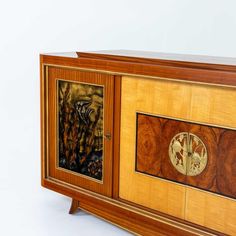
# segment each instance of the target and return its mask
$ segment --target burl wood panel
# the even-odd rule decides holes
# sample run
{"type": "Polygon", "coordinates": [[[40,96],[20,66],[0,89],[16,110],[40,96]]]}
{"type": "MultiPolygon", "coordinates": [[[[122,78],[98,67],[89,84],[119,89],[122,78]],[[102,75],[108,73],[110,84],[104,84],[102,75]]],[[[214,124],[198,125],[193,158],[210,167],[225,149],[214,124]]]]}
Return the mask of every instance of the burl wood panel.
{"type": "Polygon", "coordinates": [[[112,147],[113,133],[113,101],[114,83],[114,79],[112,75],[90,72],[84,72],[74,69],[75,70],[69,69],[50,66],[48,68],[46,79],[46,84],[48,95],[47,94],[48,106],[47,116],[48,122],[48,144],[47,148],[48,152],[46,159],[47,159],[47,166],[48,172],[46,177],[49,177],[63,181],[72,185],[85,188],[108,196],[112,196],[112,155],[113,151],[112,147]],[[59,168],[57,164],[58,155],[57,146],[58,137],[57,124],[57,97],[56,84],[58,79],[68,81],[79,82],[104,86],[104,133],[111,133],[111,140],[107,139],[104,139],[103,173],[104,174],[102,182],[67,170],[63,168],[59,168]]]}
{"type": "Polygon", "coordinates": [[[182,130],[186,130],[185,124],[181,124],[180,126],[174,121],[162,118],[159,118],[143,114],[137,113],[137,125],[136,158],[136,171],[151,175],[160,177],[182,183],[185,183],[186,176],[177,171],[173,166],[168,157],[168,152],[169,144],[173,136],[178,133],[182,130]]]}
{"type": "Polygon", "coordinates": [[[219,189],[220,192],[224,192],[226,195],[231,196],[236,196],[236,137],[235,133],[236,131],[228,131],[222,133],[219,142],[218,140],[219,150],[217,166],[217,185],[219,189]]]}
{"type": "Polygon", "coordinates": [[[236,131],[232,130],[197,124],[181,121],[153,116],[137,113],[137,131],[136,154],[136,170],[143,173],[171,180],[196,187],[206,190],[235,198],[236,196],[236,185],[232,183],[236,180],[235,173],[236,169],[236,131]],[[199,174],[195,176],[189,176],[186,168],[186,173],[181,173],[175,169],[169,157],[169,145],[173,137],[177,134],[183,132],[187,132],[197,135],[202,140],[206,147],[208,155],[207,164],[204,170],[199,174]]]}
{"type": "MultiPolygon", "coordinates": [[[[156,80],[140,78],[135,78],[125,75],[122,80],[121,115],[120,154],[120,170],[119,195],[122,199],[159,211],[187,220],[212,229],[219,229],[221,232],[228,233],[236,231],[236,225],[231,220],[227,224],[227,219],[223,216],[232,214],[232,218],[235,219],[235,211],[231,211],[236,208],[236,201],[210,192],[158,178],[135,171],[135,161],[136,155],[135,151],[136,141],[136,112],[173,117],[198,123],[205,123],[236,128],[236,90],[233,88],[219,88],[221,87],[156,80]],[[214,195],[214,204],[208,206],[198,201],[198,195],[202,195],[207,198],[214,195]],[[217,221],[214,217],[214,213],[218,208],[221,213],[221,223],[224,227],[217,227],[217,221]],[[227,205],[220,210],[222,203],[227,205]],[[190,197],[190,191],[194,192],[190,197]],[[211,216],[212,220],[210,221],[208,216],[211,216]]],[[[219,159],[224,157],[219,152],[219,159]]],[[[233,145],[232,141],[228,141],[229,145],[233,145]]],[[[230,162],[225,168],[229,168],[230,162]]],[[[198,132],[193,130],[191,132],[198,132]]]]}

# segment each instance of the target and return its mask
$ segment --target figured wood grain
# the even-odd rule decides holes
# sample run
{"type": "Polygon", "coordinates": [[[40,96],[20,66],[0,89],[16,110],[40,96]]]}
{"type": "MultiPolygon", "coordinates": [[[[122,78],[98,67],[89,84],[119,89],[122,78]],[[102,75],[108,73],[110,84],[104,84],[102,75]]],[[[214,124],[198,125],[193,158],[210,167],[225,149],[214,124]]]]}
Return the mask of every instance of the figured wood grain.
{"type": "MultiPolygon", "coordinates": [[[[232,88],[221,88],[213,86],[193,85],[175,82],[162,81],[124,76],[122,80],[121,127],[121,134],[120,143],[121,147],[120,154],[120,197],[126,200],[160,211],[185,219],[189,220],[186,214],[188,210],[188,206],[185,207],[186,199],[186,191],[191,187],[186,187],[155,178],[151,176],[145,175],[135,172],[135,149],[136,111],[157,115],[167,116],[190,121],[225,126],[236,127],[236,91],[232,88]]],[[[214,223],[209,224],[205,221],[204,226],[214,229],[214,223]]],[[[220,206],[222,197],[216,196],[217,205],[220,206]]],[[[198,203],[197,198],[192,197],[190,201],[198,203]]],[[[234,200],[228,200],[232,206],[236,204],[234,200]]],[[[193,212],[190,221],[194,223],[194,214],[193,212]]],[[[203,226],[201,219],[196,222],[203,226]]],[[[231,225],[231,230],[235,229],[236,225],[231,225]]],[[[203,209],[199,208],[199,212],[203,209]]],[[[195,218],[199,217],[199,213],[195,218]]],[[[223,228],[221,232],[225,232],[223,228]]]]}
{"type": "Polygon", "coordinates": [[[169,118],[162,118],[160,117],[137,113],[137,131],[136,154],[136,170],[142,173],[171,180],[203,189],[209,191],[221,194],[225,196],[236,198],[235,173],[236,169],[236,130],[213,127],[209,125],[204,125],[181,121],[174,120],[169,118]],[[206,147],[207,153],[207,164],[204,170],[200,174],[193,176],[188,175],[187,168],[185,173],[178,172],[171,162],[169,155],[169,145],[173,137],[177,134],[183,132],[191,133],[199,137],[206,147]]]}
{"type": "Polygon", "coordinates": [[[71,205],[69,212],[69,214],[73,214],[78,210],[79,206],[79,201],[75,199],[72,198],[71,205]]]}
{"type": "Polygon", "coordinates": [[[119,169],[120,145],[120,122],[121,102],[121,76],[116,75],[115,78],[114,85],[114,115],[113,126],[114,134],[113,153],[113,198],[118,199],[119,197],[119,169]]]}
{"type": "Polygon", "coordinates": [[[136,170],[145,173],[157,176],[161,176],[161,166],[162,162],[161,158],[163,149],[161,143],[161,134],[162,136],[161,128],[160,119],[153,119],[153,117],[141,114],[137,114],[136,139],[136,170]]]}
{"type": "Polygon", "coordinates": [[[104,60],[110,60],[132,62],[136,62],[144,64],[155,64],[164,65],[179,66],[183,66],[191,68],[198,68],[226,70],[231,70],[236,71],[236,58],[222,57],[218,57],[199,55],[180,54],[168,53],[155,52],[147,51],[123,50],[102,50],[104,51],[84,52],[77,52],[78,57],[87,58],[99,59],[104,60]]]}
{"type": "Polygon", "coordinates": [[[148,115],[137,113],[137,129],[136,158],[136,170],[140,172],[163,178],[181,183],[186,183],[186,176],[176,170],[173,166],[170,160],[168,155],[169,149],[169,145],[172,139],[176,134],[185,130],[187,131],[187,124],[176,121],[148,115]]]}
{"type": "Polygon", "coordinates": [[[227,132],[223,132],[221,136],[218,144],[219,146],[219,155],[217,159],[217,185],[220,191],[225,193],[229,196],[235,197],[236,195],[236,142],[236,131],[229,131],[227,132]]]}
{"type": "MultiPolygon", "coordinates": [[[[149,58],[149,60],[124,58],[122,60],[115,58],[92,58],[84,57],[77,58],[76,53],[67,53],[63,54],[49,54],[41,55],[41,146],[42,168],[42,185],[47,188],[51,189],[80,201],[82,208],[112,222],[141,235],[221,235],[223,234],[197,225],[200,224],[213,229],[216,219],[212,221],[211,225],[204,223],[204,218],[207,214],[201,209],[202,203],[196,208],[197,214],[191,213],[190,221],[181,223],[177,220],[170,220],[171,217],[162,217],[155,211],[150,218],[150,208],[153,205],[144,203],[149,206],[142,212],[139,200],[136,207],[130,206],[136,203],[125,204],[119,200],[114,200],[101,195],[97,195],[92,192],[88,193],[87,190],[53,179],[47,176],[47,165],[46,158],[48,150],[47,139],[46,135],[48,128],[45,121],[48,115],[45,111],[46,104],[45,83],[43,79],[46,73],[44,64],[52,64],[56,67],[60,66],[73,67],[71,70],[77,69],[92,70],[100,70],[110,75],[119,74],[119,76],[127,74],[152,76],[153,80],[168,79],[175,81],[179,80],[189,82],[216,84],[225,86],[236,86],[236,79],[235,66],[231,63],[221,62],[226,65],[217,65],[213,63],[214,59],[209,58],[199,63],[191,62],[182,62],[176,59],[169,61],[157,58],[158,62],[149,58]],[[195,224],[189,222],[197,222],[195,224]]],[[[141,83],[136,83],[140,90],[143,87],[145,91],[156,91],[161,93],[154,102],[159,104],[159,100],[166,99],[166,103],[173,111],[173,116],[184,113],[184,117],[199,120],[201,112],[204,121],[210,121],[235,127],[234,119],[235,115],[235,97],[231,89],[225,89],[225,97],[221,90],[207,93],[204,89],[192,90],[191,84],[186,87],[185,83],[179,83],[164,81],[168,83],[166,87],[167,95],[162,91],[163,87],[159,88],[159,83],[156,87],[151,85],[149,89],[141,83]],[[190,111],[186,111],[185,106],[190,104],[182,99],[197,91],[197,93],[190,111]],[[168,101],[168,95],[171,95],[174,90],[174,94],[168,101]],[[198,105],[195,99],[200,99],[201,103],[198,105]],[[200,106],[206,102],[206,108],[200,106]],[[209,112],[209,104],[213,104],[211,108],[209,112]],[[194,116],[188,115],[194,113],[197,112],[194,116]],[[178,94],[183,97],[178,99],[178,94]],[[179,101],[184,104],[179,106],[179,101]],[[232,115],[230,120],[230,109],[232,115]],[[216,105],[216,111],[212,112],[215,108],[216,105]],[[221,113],[219,108],[221,105],[221,113]],[[178,112],[182,109],[182,113],[178,112]],[[226,115],[226,119],[222,118],[226,115]],[[216,117],[220,114],[219,118],[216,117]]],[[[157,208],[169,213],[182,211],[176,210],[176,201],[178,206],[182,204],[182,200],[173,199],[169,196],[167,201],[163,201],[165,207],[158,206],[157,208]],[[173,209],[168,211],[168,201],[171,201],[170,205],[173,209]]],[[[114,162],[113,169],[115,174],[111,179],[113,178],[114,188],[113,197],[117,199],[117,187],[119,184],[117,173],[119,169],[114,162]]],[[[229,228],[228,232],[235,234],[234,217],[234,212],[228,211],[233,216],[229,223],[229,228]]],[[[158,201],[164,199],[172,190],[172,186],[168,186],[166,190],[160,192],[161,197],[158,197],[158,201]]],[[[154,180],[153,185],[150,184],[147,192],[139,191],[145,195],[151,193],[156,193],[159,189],[148,192],[154,186],[159,187],[154,180]]],[[[188,204],[190,211],[192,205],[198,204],[196,193],[190,199],[192,204],[188,204]]],[[[235,171],[231,161],[226,161],[225,170],[235,171]]],[[[149,98],[153,97],[145,93],[145,96],[138,96],[138,102],[142,101],[145,97],[150,103],[149,98]]],[[[221,206],[221,201],[217,198],[214,211],[221,206]]],[[[140,183],[130,179],[127,183],[137,185],[140,183]]],[[[231,202],[226,205],[234,210],[234,202],[231,202]]],[[[219,188],[227,189],[227,184],[222,183],[219,188]]],[[[168,110],[162,107],[165,114],[172,114],[168,110]]],[[[114,150],[117,149],[118,142],[114,140],[114,150]]],[[[114,161],[118,164],[119,156],[115,155],[114,161]]],[[[217,224],[221,225],[225,223],[225,219],[221,217],[222,222],[217,224]]],[[[225,227],[217,227],[223,231],[225,227]]],[[[85,183],[89,188],[93,189],[90,185],[85,183]]],[[[148,178],[143,181],[151,182],[148,178]]],[[[117,130],[115,136],[119,137],[117,130]]],[[[176,184],[173,191],[177,190],[176,184]]],[[[155,112],[155,105],[152,105],[155,112]]],[[[221,159],[224,156],[222,151],[221,159]]],[[[119,126],[114,124],[114,128],[119,126]]],[[[128,131],[126,135],[131,135],[128,131]]],[[[229,146],[231,149],[231,143],[229,142],[229,146]]],[[[127,146],[128,150],[132,146],[127,146]]],[[[121,186],[127,179],[125,178],[121,186]]],[[[145,201],[148,197],[143,197],[145,201]]],[[[225,212],[221,212],[222,217],[225,212]]],[[[210,215],[214,218],[214,213],[210,215]]],[[[143,178],[138,179],[142,182],[143,178]]],[[[161,184],[159,186],[167,187],[161,184]]],[[[132,102],[131,107],[130,111],[132,111],[132,102]]]]}
{"type": "Polygon", "coordinates": [[[236,209],[236,201],[205,192],[195,189],[187,188],[186,193],[186,210],[185,219],[192,222],[218,231],[223,232],[228,235],[236,235],[236,213],[235,215],[236,209]]]}
{"type": "Polygon", "coordinates": [[[113,98],[114,84],[113,77],[109,75],[102,74],[90,72],[81,72],[77,70],[72,70],[61,68],[49,67],[48,70],[48,137],[48,144],[49,142],[48,151],[48,167],[49,171],[48,176],[61,180],[74,185],[79,186],[110,196],[112,195],[112,159],[113,147],[112,143],[113,141],[113,123],[112,119],[113,115],[113,98]],[[58,79],[68,81],[81,82],[100,85],[104,86],[104,134],[109,133],[111,134],[111,140],[107,139],[104,139],[103,167],[103,182],[99,182],[85,176],[79,175],[65,169],[57,167],[57,125],[57,112],[56,108],[57,104],[56,99],[56,80],[58,79]]]}
{"type": "Polygon", "coordinates": [[[143,96],[145,93],[145,100],[150,101],[155,101],[148,96],[155,94],[151,92],[153,88],[147,91],[144,85],[139,86],[136,80],[132,80],[132,78],[124,77],[122,79],[121,125],[120,144],[120,190],[119,194],[120,198],[160,211],[183,219],[184,217],[185,189],[183,186],[179,185],[135,172],[135,143],[136,137],[135,133],[136,125],[136,119],[137,101],[139,102],[142,100],[138,100],[140,90],[143,96]]]}
{"type": "Polygon", "coordinates": [[[47,132],[46,119],[46,98],[45,85],[45,81],[46,73],[45,68],[40,62],[40,134],[41,158],[41,184],[43,184],[43,181],[46,177],[46,148],[47,150],[46,142],[47,144],[46,136],[47,132]]]}

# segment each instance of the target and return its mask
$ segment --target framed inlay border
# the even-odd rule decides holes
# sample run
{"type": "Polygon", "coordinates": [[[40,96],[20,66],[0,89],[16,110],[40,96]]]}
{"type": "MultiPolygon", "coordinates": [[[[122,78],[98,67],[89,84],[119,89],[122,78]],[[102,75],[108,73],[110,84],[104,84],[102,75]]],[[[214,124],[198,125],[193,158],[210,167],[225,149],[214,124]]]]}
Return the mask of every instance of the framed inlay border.
{"type": "MultiPolygon", "coordinates": [[[[162,179],[183,185],[190,186],[199,189],[235,199],[236,199],[236,191],[229,182],[228,185],[232,188],[230,193],[226,191],[226,187],[222,186],[221,181],[222,176],[216,176],[219,171],[220,173],[221,164],[218,160],[218,156],[223,154],[221,153],[228,149],[224,147],[224,139],[219,147],[217,142],[214,148],[209,137],[208,139],[203,132],[214,133],[214,136],[221,136],[229,133],[233,140],[236,140],[236,129],[217,125],[189,121],[182,119],[136,111],[136,122],[135,145],[135,172],[162,179]],[[198,174],[192,176],[187,173],[181,173],[176,169],[171,161],[169,154],[169,148],[171,140],[180,133],[188,132],[192,129],[195,130],[205,139],[207,143],[203,142],[207,152],[209,151],[209,164],[207,159],[206,167],[198,174]],[[158,149],[158,145],[162,146],[166,137],[164,133],[158,134],[153,134],[153,132],[162,132],[162,130],[157,131],[158,124],[163,127],[169,122],[173,122],[172,127],[177,125],[186,127],[188,131],[184,130],[183,127],[177,127],[177,131],[168,137],[169,141],[167,145],[165,145],[165,154],[161,148],[158,149]],[[147,118],[147,122],[151,119],[153,123],[143,129],[147,129],[148,128],[152,130],[140,131],[140,118],[147,118]],[[201,174],[204,174],[204,170],[209,172],[208,177],[212,176],[212,184],[207,184],[206,181],[211,181],[207,177],[204,184],[202,182],[205,178],[201,178],[201,174]],[[144,140],[142,146],[140,140],[148,137],[154,135],[153,139],[157,139],[155,143],[149,140],[144,140]],[[149,157],[159,151],[161,152],[155,157],[149,157]],[[141,161],[140,158],[145,158],[148,160],[141,161]],[[148,150],[140,151],[142,147],[148,150]],[[214,180],[219,182],[213,184],[214,180]],[[141,167],[145,165],[145,162],[147,167],[141,167]],[[153,166],[156,170],[152,170],[153,166]],[[201,134],[201,128],[203,133],[201,134]]],[[[232,153],[230,158],[229,162],[233,161],[232,153]]],[[[193,135],[199,138],[199,135],[193,134],[193,135]]],[[[212,134],[210,138],[214,138],[212,134]]],[[[170,130],[170,124],[168,130],[170,130]]],[[[202,138],[200,138],[201,142],[202,138]]]]}

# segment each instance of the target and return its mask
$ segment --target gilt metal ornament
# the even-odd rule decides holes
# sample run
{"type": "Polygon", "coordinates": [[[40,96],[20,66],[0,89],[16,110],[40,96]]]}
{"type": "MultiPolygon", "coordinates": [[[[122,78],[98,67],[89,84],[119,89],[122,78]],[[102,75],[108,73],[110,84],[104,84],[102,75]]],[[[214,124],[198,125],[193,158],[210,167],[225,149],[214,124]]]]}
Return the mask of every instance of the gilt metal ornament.
{"type": "Polygon", "coordinates": [[[169,157],[171,161],[172,164],[177,171],[185,175],[190,176],[196,176],[200,174],[206,168],[208,155],[206,147],[202,140],[197,136],[194,134],[186,132],[182,132],[177,134],[172,138],[172,139],[169,146],[169,157]]]}

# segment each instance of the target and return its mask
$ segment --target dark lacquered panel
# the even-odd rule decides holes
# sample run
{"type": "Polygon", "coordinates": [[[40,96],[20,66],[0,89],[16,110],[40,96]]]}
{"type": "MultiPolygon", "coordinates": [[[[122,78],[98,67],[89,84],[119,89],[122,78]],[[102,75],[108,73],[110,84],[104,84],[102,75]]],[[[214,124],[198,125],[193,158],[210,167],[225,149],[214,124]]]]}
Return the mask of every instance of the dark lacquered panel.
{"type": "Polygon", "coordinates": [[[58,127],[59,134],[58,145],[58,163],[59,167],[100,180],[102,180],[103,150],[103,87],[84,83],[78,83],[59,80],[57,85],[58,93],[58,120],[59,118],[58,127]]]}

